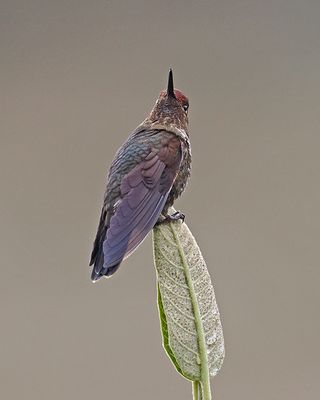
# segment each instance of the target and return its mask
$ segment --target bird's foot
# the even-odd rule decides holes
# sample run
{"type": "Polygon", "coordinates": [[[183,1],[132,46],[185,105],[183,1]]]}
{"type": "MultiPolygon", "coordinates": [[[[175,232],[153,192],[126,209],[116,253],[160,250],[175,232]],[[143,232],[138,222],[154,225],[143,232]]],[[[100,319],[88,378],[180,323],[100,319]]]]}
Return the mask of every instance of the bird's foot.
{"type": "Polygon", "coordinates": [[[163,215],[161,214],[156,224],[157,225],[159,225],[163,223],[169,223],[175,221],[182,220],[183,223],[185,219],[185,214],[184,214],[179,211],[177,211],[171,215],[163,215]]]}

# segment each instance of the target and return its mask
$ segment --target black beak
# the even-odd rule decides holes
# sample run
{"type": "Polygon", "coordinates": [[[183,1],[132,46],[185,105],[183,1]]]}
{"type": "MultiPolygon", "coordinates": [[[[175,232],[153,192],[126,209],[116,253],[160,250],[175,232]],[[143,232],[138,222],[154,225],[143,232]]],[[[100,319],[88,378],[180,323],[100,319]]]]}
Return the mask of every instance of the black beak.
{"type": "Polygon", "coordinates": [[[173,73],[171,68],[170,67],[168,81],[167,92],[167,96],[169,97],[176,98],[174,91],[173,78],[173,73]]]}

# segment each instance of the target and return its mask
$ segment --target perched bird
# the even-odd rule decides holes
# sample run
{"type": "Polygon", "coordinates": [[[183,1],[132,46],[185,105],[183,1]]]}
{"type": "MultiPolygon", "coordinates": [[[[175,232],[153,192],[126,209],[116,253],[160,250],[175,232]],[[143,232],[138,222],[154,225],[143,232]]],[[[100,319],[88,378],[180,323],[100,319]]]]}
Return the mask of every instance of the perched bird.
{"type": "Polygon", "coordinates": [[[118,151],[112,163],[109,173],[100,220],[90,262],[93,267],[91,278],[93,282],[104,276],[108,277],[115,273],[123,259],[127,258],[139,245],[156,223],[184,218],[183,214],[179,212],[168,216],[168,209],[184,190],[191,171],[191,151],[188,132],[188,111],[189,103],[188,99],[180,90],[174,89],[172,72],[170,68],[167,89],[161,92],[150,114],[134,131],[118,151]]]}

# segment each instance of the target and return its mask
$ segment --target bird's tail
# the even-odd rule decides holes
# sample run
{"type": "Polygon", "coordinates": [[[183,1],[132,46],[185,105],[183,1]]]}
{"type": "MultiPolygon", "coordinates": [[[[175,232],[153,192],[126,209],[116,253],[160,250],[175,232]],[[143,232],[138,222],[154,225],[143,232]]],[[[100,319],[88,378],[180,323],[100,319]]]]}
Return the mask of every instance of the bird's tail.
{"type": "Polygon", "coordinates": [[[89,265],[92,266],[93,264],[93,268],[91,276],[91,280],[94,282],[98,280],[104,276],[110,276],[114,274],[118,268],[120,264],[120,262],[113,266],[104,267],[104,257],[103,244],[106,239],[106,236],[109,225],[106,221],[107,216],[105,210],[102,210],[100,221],[91,256],[90,263],[89,265]]]}

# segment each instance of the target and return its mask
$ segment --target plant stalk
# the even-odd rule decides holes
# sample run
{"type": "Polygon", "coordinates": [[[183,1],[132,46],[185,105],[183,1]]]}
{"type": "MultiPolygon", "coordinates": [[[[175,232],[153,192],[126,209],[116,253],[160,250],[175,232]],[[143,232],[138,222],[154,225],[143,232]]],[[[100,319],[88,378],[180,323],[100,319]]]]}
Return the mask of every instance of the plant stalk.
{"type": "Polygon", "coordinates": [[[199,393],[201,397],[200,389],[201,390],[199,381],[193,381],[192,384],[193,400],[200,400],[199,395],[199,393]]]}

